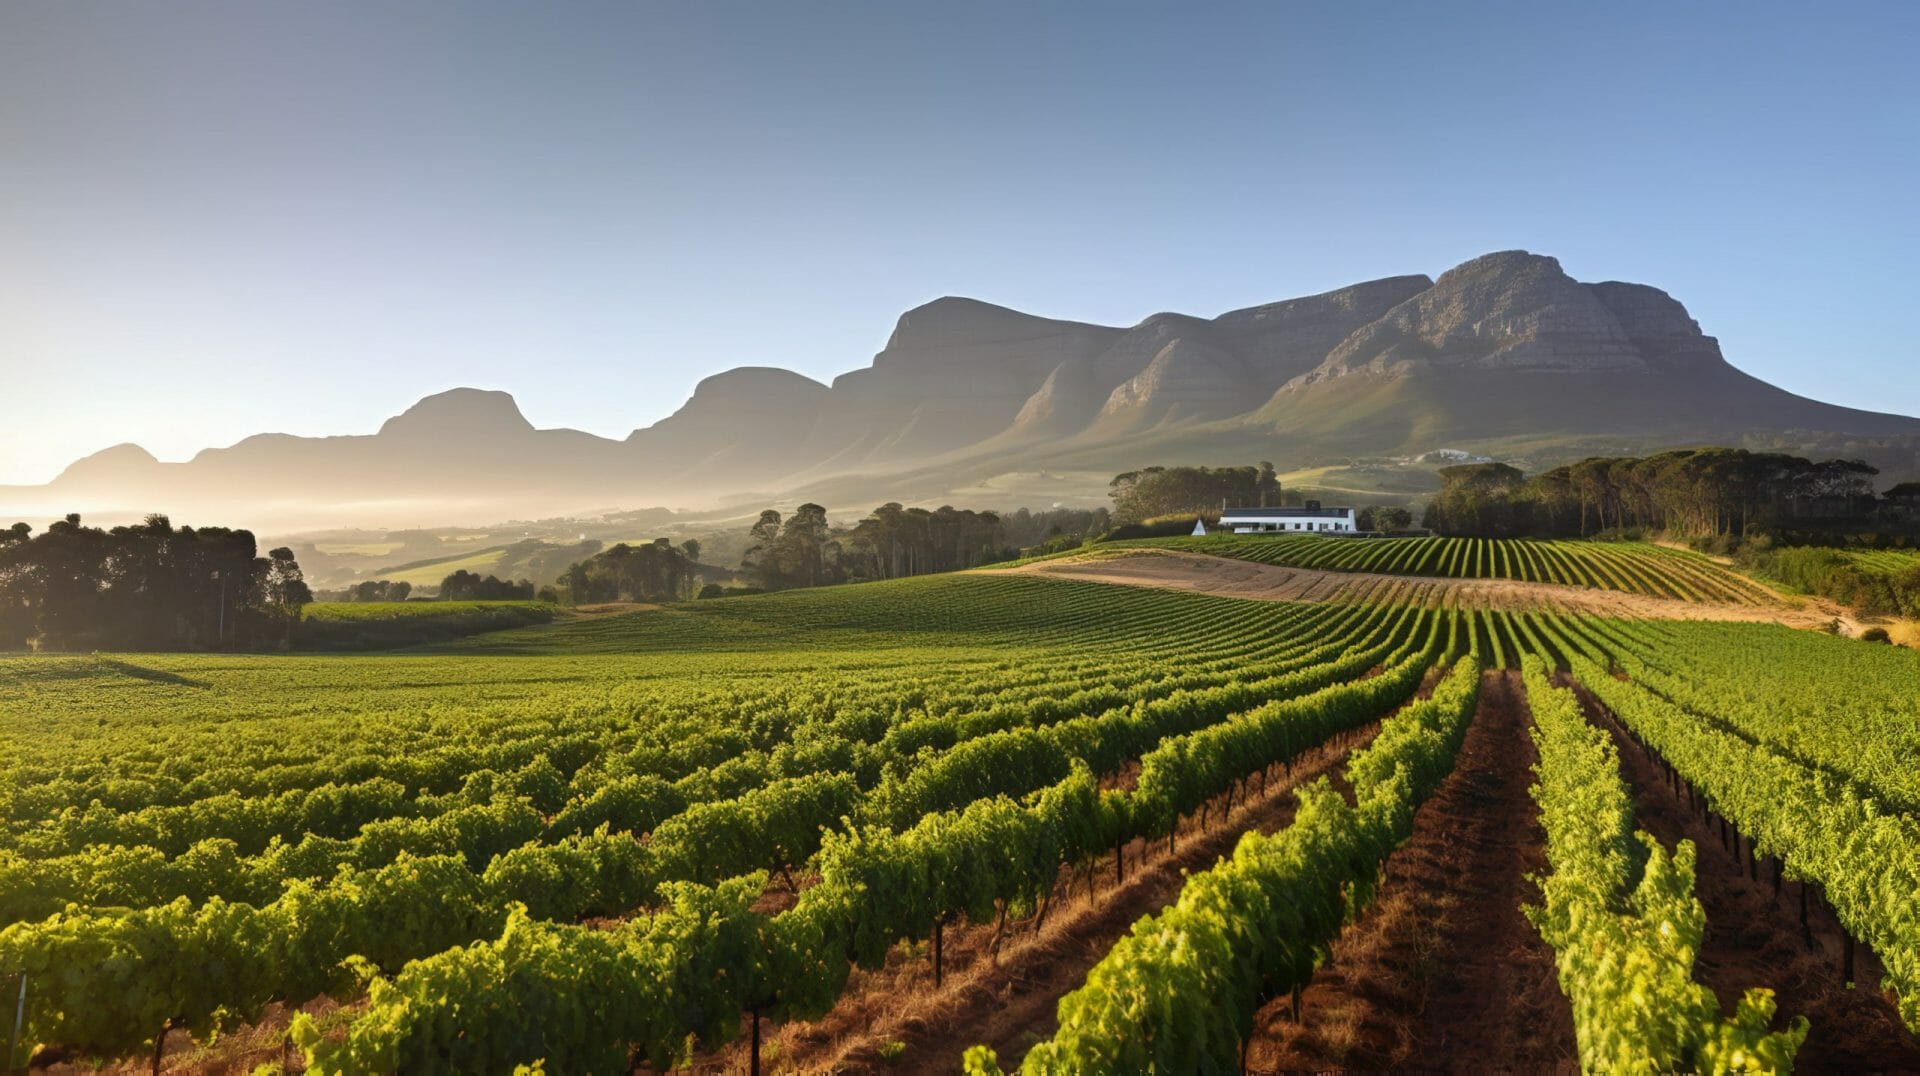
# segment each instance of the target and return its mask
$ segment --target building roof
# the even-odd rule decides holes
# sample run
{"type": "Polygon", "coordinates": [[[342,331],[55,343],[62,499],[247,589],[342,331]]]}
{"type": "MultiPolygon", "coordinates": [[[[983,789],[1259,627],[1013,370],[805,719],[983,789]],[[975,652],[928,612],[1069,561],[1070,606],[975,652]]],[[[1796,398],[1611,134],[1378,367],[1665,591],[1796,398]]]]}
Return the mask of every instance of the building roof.
{"type": "Polygon", "coordinates": [[[1225,508],[1221,517],[1282,518],[1345,516],[1354,513],[1351,507],[1327,507],[1319,508],[1287,507],[1275,508],[1254,507],[1250,508],[1225,508]]]}

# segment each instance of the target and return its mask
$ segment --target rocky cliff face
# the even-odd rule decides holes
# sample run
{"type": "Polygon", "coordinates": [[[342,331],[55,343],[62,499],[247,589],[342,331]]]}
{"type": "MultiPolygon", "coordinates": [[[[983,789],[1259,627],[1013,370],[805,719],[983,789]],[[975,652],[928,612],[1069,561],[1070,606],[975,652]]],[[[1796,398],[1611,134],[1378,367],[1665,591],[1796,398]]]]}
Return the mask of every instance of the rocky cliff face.
{"type": "Polygon", "coordinates": [[[1212,325],[1224,346],[1246,357],[1257,382],[1253,387],[1265,394],[1318,365],[1333,348],[1359,329],[1383,317],[1404,302],[1432,288],[1435,282],[1425,274],[1387,278],[1317,295],[1230,312],[1215,319],[1212,325]]]}
{"type": "Polygon", "coordinates": [[[1431,286],[1337,344],[1318,367],[1301,377],[1298,383],[1309,384],[1361,373],[1377,376],[1404,374],[1422,367],[1458,367],[1523,371],[1618,371],[1644,369],[1648,363],[1599,293],[1565,275],[1556,259],[1513,250],[1480,257],[1444,274],[1431,286]]]}
{"type": "Polygon", "coordinates": [[[1101,430],[1116,434],[1129,429],[1140,429],[1171,420],[1224,418],[1243,410],[1250,380],[1241,361],[1216,346],[1177,337],[1160,350],[1142,372],[1113,389],[1099,413],[1097,423],[1101,430]]]}
{"type": "Polygon", "coordinates": [[[1702,333],[1699,325],[1680,303],[1663,291],[1646,285],[1616,282],[1585,285],[1613,315],[1625,335],[1649,365],[1679,367],[1716,367],[1724,362],[1717,340],[1702,333]]]}
{"type": "MultiPolygon", "coordinates": [[[[1439,276],[1397,276],[1206,318],[1161,312],[1125,328],[1043,318],[971,299],[944,297],[904,313],[873,362],[824,384],[772,367],[742,367],[705,378],[678,411],[618,443],[575,431],[535,429],[505,392],[457,389],[423,399],[369,436],[318,438],[261,435],[181,464],[158,463],[135,446],[119,446],[78,463],[35,497],[112,499],[132,510],[169,510],[181,497],[245,504],[267,485],[315,503],[355,504],[374,488],[389,502],[464,490],[498,503],[484,518],[571,507],[708,502],[732,492],[854,488],[859,496],[930,496],[1002,473],[1127,467],[1156,462],[1218,462],[1334,453],[1385,454],[1481,444],[1507,437],[1636,438],[1645,446],[1760,437],[1778,445],[1783,430],[1920,440],[1920,421],[1816,404],[1739,373],[1677,300],[1646,284],[1577,282],[1551,257],[1510,250],[1473,259],[1439,276]]],[[[0,517],[26,494],[0,489],[0,517]]]]}

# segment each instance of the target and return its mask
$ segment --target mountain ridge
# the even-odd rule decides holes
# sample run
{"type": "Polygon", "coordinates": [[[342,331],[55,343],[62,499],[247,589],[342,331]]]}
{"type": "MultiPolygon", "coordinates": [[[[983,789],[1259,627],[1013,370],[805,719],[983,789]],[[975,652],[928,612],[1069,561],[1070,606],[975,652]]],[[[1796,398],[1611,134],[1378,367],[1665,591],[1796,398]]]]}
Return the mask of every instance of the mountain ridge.
{"type": "Polygon", "coordinates": [[[775,366],[739,366],[703,378],[678,410],[617,440],[565,428],[537,428],[504,390],[456,388],[424,397],[369,434],[314,438],[265,433],[171,464],[126,444],[80,459],[45,487],[0,487],[0,514],[35,499],[99,511],[247,509],[269,488],[277,505],[304,504],[307,516],[337,523],[368,505],[418,503],[423,517],[493,501],[501,514],[578,511],[646,503],[714,504],[732,497],[793,498],[817,491],[871,490],[870,498],[939,499],[994,486],[997,476],[1066,468],[1062,496],[1099,496],[1090,473],[1161,463],[1397,456],[1435,448],[1522,449],[1539,464],[1594,443],[1654,448],[1713,442],[1782,446],[1860,446],[1896,475],[1920,470],[1920,419],[1834,406],[1790,394],[1736,369],[1678,299],[1649,284],[1575,281],[1553,257],[1516,250],[1480,255],[1441,274],[1393,276],[1204,317],[1163,310],[1125,328],[1040,316],[966,297],[945,296],[905,311],[872,361],[823,383],[775,366]]]}

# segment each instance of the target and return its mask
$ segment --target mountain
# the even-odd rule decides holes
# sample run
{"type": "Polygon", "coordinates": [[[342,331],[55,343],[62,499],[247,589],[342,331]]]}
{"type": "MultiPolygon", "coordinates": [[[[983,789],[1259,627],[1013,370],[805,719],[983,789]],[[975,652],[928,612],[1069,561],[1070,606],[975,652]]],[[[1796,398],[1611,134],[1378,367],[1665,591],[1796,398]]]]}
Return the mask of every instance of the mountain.
{"type": "Polygon", "coordinates": [[[676,412],[619,440],[532,425],[506,392],[459,388],[423,399],[369,435],[311,438],[266,433],[179,463],[161,463],[135,445],[120,445],[77,462],[47,486],[0,488],[0,516],[82,511],[323,525],[497,519],[667,503],[697,507],[811,496],[833,504],[962,499],[985,505],[1061,500],[1098,500],[1111,472],[1152,463],[1278,461],[1283,470],[1462,448],[1541,466],[1585,455],[1717,442],[1870,458],[1896,477],[1920,476],[1920,420],[1809,401],[1738,371],[1676,299],[1646,284],[1577,282],[1551,257],[1509,250],[1478,257],[1439,276],[1397,276],[1206,318],[1164,312],[1125,328],[1045,318],[966,298],[944,297],[904,313],[873,362],[824,384],[775,367],[740,367],[705,378],[676,412]]]}
{"type": "Polygon", "coordinates": [[[1837,407],[1796,396],[1736,370],[1680,303],[1662,291],[1639,283],[1577,283],[1551,258],[1514,250],[1477,258],[1442,275],[1435,284],[1344,339],[1318,365],[1279,388],[1247,423],[1308,438],[1324,449],[1357,450],[1548,436],[1640,439],[1661,445],[1777,439],[1797,432],[1809,446],[1836,438],[1911,437],[1920,425],[1914,418],[1837,407]]]}

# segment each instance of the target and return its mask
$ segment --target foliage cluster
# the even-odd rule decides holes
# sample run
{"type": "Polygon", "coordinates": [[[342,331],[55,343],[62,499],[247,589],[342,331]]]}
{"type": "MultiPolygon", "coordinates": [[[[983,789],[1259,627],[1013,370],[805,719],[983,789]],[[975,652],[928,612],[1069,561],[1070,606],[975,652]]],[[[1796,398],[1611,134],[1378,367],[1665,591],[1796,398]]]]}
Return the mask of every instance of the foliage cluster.
{"type": "Polygon", "coordinates": [[[1441,534],[1492,537],[1538,536],[1583,537],[1610,529],[1641,528],[1683,537],[1744,534],[1753,529],[1819,521],[1848,520],[1873,515],[1878,503],[1871,487],[1875,468],[1856,460],[1811,461],[1790,455],[1724,448],[1676,450],[1647,457],[1597,457],[1557,467],[1529,478],[1515,467],[1498,461],[1441,468],[1442,488],[1429,503],[1423,524],[1441,534]]]}
{"type": "Polygon", "coordinates": [[[351,603],[355,602],[364,603],[373,602],[382,603],[407,601],[414,588],[409,581],[365,580],[346,587],[318,591],[315,596],[316,601],[323,602],[351,603]]]}
{"type": "Polygon", "coordinates": [[[1741,550],[1739,560],[1762,575],[1800,591],[1830,598],[1868,615],[1889,615],[1920,618],[1920,553],[1887,551],[1861,551],[1811,546],[1773,547],[1769,544],[1755,544],[1741,550]]]}
{"type": "Polygon", "coordinates": [[[1670,852],[1649,835],[1635,831],[1631,800],[1611,737],[1587,721],[1571,691],[1552,685],[1545,660],[1532,653],[1522,659],[1539,756],[1533,795],[1540,807],[1550,873],[1539,881],[1543,903],[1527,909],[1529,917],[1555,951],[1561,987],[1571,1002],[1582,1068],[1587,1071],[1787,1071],[1810,1026],[1803,1015],[1784,1033],[1770,1032],[1775,1007],[1771,989],[1749,988],[1731,1016],[1723,1018],[1714,993],[1693,979],[1693,964],[1704,937],[1706,913],[1694,895],[1695,850],[1687,840],[1670,852]]]}
{"type": "Polygon", "coordinates": [[[166,516],[150,515],[141,524],[104,529],[84,526],[74,513],[35,536],[24,522],[0,533],[0,650],[32,646],[48,650],[121,649],[231,649],[284,644],[311,594],[290,549],[278,548],[261,558],[251,532],[217,527],[174,527],[166,516]]]}
{"type": "Polygon", "coordinates": [[[1285,503],[1273,464],[1264,461],[1257,467],[1155,466],[1119,474],[1110,483],[1114,522],[1121,524],[1137,523],[1157,517],[1176,516],[1217,518],[1222,507],[1285,503]]]}

